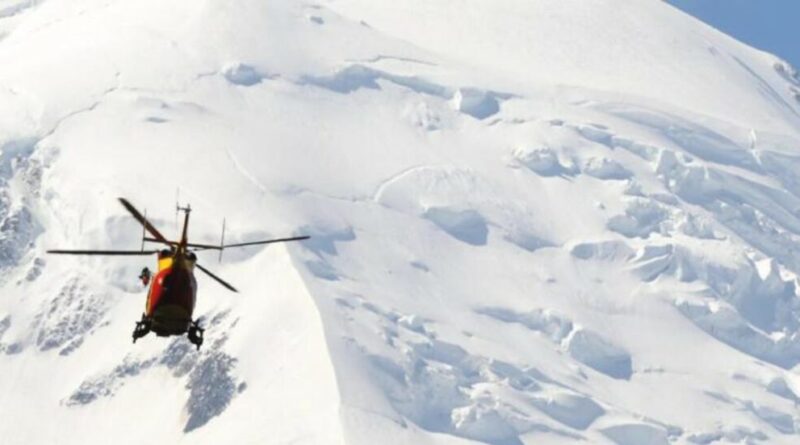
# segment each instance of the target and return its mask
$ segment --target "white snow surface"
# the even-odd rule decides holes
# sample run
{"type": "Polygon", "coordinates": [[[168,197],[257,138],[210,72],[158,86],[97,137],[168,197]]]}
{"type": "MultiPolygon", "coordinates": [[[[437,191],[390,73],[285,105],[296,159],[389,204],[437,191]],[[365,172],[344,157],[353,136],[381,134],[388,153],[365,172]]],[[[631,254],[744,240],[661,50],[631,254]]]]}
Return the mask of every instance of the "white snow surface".
{"type": "Polygon", "coordinates": [[[800,439],[800,324],[800,75],[773,55],[754,50],[657,0],[169,0],[0,0],[0,440],[3,444],[188,443],[511,445],[550,444],[796,444],[800,439]],[[226,251],[223,261],[203,252],[201,262],[241,289],[235,295],[201,275],[197,314],[207,327],[206,345],[197,353],[184,338],[129,340],[146,295],[135,276],[151,259],[46,256],[47,248],[138,248],[141,229],[115,200],[126,196],[172,236],[176,188],[181,201],[192,203],[191,239],[216,244],[224,216],[230,242],[304,234],[314,237],[305,242],[226,251]]]}

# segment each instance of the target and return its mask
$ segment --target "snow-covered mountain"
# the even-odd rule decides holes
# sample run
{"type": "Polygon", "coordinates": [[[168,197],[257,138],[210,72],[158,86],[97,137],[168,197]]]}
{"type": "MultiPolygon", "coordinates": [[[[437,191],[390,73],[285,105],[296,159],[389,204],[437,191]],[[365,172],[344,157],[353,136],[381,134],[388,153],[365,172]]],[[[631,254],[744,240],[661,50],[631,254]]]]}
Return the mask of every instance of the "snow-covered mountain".
{"type": "Polygon", "coordinates": [[[0,440],[3,444],[188,443],[511,445],[588,443],[630,445],[757,443],[792,444],[800,441],[800,301],[800,77],[788,64],[728,37],[658,0],[170,0],[0,0],[0,440]],[[129,339],[146,294],[135,278],[146,260],[45,256],[46,248],[139,248],[141,229],[115,200],[122,195],[146,210],[162,231],[175,233],[174,208],[178,187],[181,201],[193,204],[191,239],[216,243],[225,216],[230,241],[299,234],[314,236],[304,243],[227,251],[221,265],[214,254],[200,257],[204,264],[241,289],[236,295],[200,275],[198,312],[208,327],[206,345],[197,353],[185,338],[146,338],[133,345],[129,339]]]}

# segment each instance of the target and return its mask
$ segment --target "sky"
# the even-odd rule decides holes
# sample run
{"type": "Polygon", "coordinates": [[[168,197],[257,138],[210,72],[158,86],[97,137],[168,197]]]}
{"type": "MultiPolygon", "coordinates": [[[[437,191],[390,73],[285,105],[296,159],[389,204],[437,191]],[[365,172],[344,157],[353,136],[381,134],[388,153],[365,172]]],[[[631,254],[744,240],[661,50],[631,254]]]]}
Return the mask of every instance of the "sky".
{"type": "Polygon", "coordinates": [[[706,22],[718,29],[752,46],[775,54],[788,61],[796,68],[800,67],[800,0],[668,0],[668,2],[706,22]]]}

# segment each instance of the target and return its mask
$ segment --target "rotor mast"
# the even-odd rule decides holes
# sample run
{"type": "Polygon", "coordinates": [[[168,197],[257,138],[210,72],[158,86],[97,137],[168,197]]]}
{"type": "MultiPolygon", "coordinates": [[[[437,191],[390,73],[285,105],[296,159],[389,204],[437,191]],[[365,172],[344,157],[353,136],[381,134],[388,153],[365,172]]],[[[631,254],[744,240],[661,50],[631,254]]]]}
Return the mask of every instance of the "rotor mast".
{"type": "Polygon", "coordinates": [[[180,242],[178,246],[178,252],[185,252],[187,248],[188,242],[188,229],[189,219],[191,211],[191,207],[188,203],[185,207],[181,207],[180,205],[176,205],[176,210],[180,212],[184,212],[184,223],[180,242]]]}

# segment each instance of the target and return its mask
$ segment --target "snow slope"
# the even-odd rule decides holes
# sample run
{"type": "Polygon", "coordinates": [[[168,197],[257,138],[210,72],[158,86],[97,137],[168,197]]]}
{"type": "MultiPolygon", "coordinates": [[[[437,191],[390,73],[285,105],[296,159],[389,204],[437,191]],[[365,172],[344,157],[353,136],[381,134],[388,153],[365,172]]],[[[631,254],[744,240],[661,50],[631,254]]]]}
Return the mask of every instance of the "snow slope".
{"type": "Polygon", "coordinates": [[[796,443],[800,434],[800,302],[797,295],[800,235],[800,77],[788,64],[725,36],[659,1],[565,0],[465,0],[193,1],[5,0],[0,3],[0,385],[0,435],[5,443],[143,443],[157,439],[176,443],[381,444],[653,444],[796,443]],[[198,311],[208,328],[206,345],[198,354],[181,338],[128,340],[145,295],[135,280],[143,260],[45,257],[47,247],[138,248],[140,229],[114,200],[125,195],[166,232],[175,232],[173,209],[177,187],[182,201],[192,202],[192,239],[216,243],[224,215],[233,241],[303,233],[314,237],[304,243],[228,252],[220,265],[212,253],[200,260],[243,291],[236,296],[201,276],[198,311]]]}

